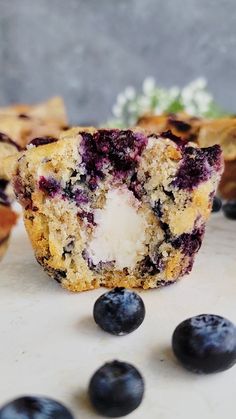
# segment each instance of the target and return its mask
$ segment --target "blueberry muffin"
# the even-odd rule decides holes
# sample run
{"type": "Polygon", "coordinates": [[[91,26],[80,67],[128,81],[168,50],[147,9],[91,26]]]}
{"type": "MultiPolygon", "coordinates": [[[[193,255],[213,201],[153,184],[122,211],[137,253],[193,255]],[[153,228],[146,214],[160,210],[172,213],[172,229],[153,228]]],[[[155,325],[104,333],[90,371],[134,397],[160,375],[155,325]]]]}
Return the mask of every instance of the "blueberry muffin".
{"type": "Polygon", "coordinates": [[[202,147],[210,146],[214,144],[220,144],[224,155],[225,167],[219,187],[219,191],[222,197],[226,199],[236,199],[236,118],[223,118],[215,120],[209,121],[204,121],[200,130],[198,137],[198,144],[202,147]]]}
{"type": "Polygon", "coordinates": [[[187,143],[169,132],[157,135],[138,130],[130,130],[82,128],[74,128],[61,134],[59,140],[51,139],[47,140],[38,138],[22,153],[8,163],[8,168],[13,180],[13,186],[18,200],[23,207],[25,224],[34,249],[37,260],[47,273],[67,289],[74,291],[88,290],[102,286],[112,287],[116,286],[152,288],[172,283],[191,271],[195,255],[200,248],[205,228],[205,224],[211,210],[212,202],[223,168],[222,155],[219,145],[201,149],[195,144],[187,143]]]}
{"type": "Polygon", "coordinates": [[[60,97],[55,97],[44,103],[32,106],[23,104],[13,105],[9,107],[0,108],[0,132],[4,133],[14,140],[23,149],[33,138],[41,136],[58,136],[61,130],[65,129],[67,126],[67,118],[65,108],[63,101],[60,97]]]}
{"type": "Polygon", "coordinates": [[[8,137],[4,134],[0,133],[0,261],[3,256],[7,248],[11,231],[17,220],[17,216],[15,212],[11,209],[12,197],[12,190],[10,186],[8,181],[5,176],[3,166],[3,159],[7,157],[16,153],[19,149],[15,143],[8,137]]]}
{"type": "Polygon", "coordinates": [[[143,115],[138,121],[138,126],[146,129],[150,129],[154,132],[161,132],[168,129],[176,135],[178,135],[185,139],[197,142],[200,147],[208,147],[218,143],[221,146],[223,153],[225,165],[224,172],[219,187],[219,192],[222,198],[234,200],[236,199],[236,118],[234,117],[221,118],[213,120],[209,120],[201,118],[196,118],[184,113],[180,113],[176,114],[150,115],[143,115]]]}
{"type": "Polygon", "coordinates": [[[158,132],[160,133],[169,130],[175,135],[180,136],[180,137],[189,141],[196,141],[201,125],[202,119],[187,114],[183,112],[178,113],[169,113],[158,115],[147,114],[140,117],[136,125],[152,132],[158,132]]]}

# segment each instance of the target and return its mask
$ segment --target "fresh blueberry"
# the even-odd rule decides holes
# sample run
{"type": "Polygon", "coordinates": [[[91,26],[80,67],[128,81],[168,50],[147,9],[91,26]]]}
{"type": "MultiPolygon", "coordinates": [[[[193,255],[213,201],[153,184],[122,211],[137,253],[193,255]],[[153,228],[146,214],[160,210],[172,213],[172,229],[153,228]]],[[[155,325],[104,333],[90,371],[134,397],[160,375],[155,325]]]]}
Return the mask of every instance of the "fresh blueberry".
{"type": "Polygon", "coordinates": [[[0,410],[0,419],[73,419],[72,415],[68,409],[60,403],[54,400],[43,397],[25,396],[14,400],[4,405],[0,410]]]}
{"type": "Polygon", "coordinates": [[[236,201],[228,201],[228,202],[224,204],[222,208],[223,210],[224,215],[228,218],[234,220],[236,220],[236,201]]]}
{"type": "Polygon", "coordinates": [[[106,293],[99,297],[95,303],[93,313],[95,322],[104,330],[109,333],[116,335],[124,335],[130,333],[139,327],[143,321],[145,316],[145,307],[143,301],[139,295],[124,288],[118,288],[118,287],[113,290],[106,293]]]}
{"type": "Polygon", "coordinates": [[[222,206],[222,202],[220,198],[216,196],[215,196],[213,200],[212,208],[212,212],[218,212],[220,211],[222,206]]]}
{"type": "Polygon", "coordinates": [[[98,413],[108,417],[117,417],[126,416],[138,407],[142,400],[144,392],[144,381],[139,371],[133,366],[127,363],[115,360],[114,362],[107,363],[97,370],[90,380],[89,387],[89,396],[92,404],[98,413]]]}
{"type": "Polygon", "coordinates": [[[177,358],[185,368],[197,373],[212,373],[226,370],[233,366],[236,362],[236,328],[234,324],[228,320],[217,315],[203,314],[188,319],[179,324],[173,333],[172,342],[173,351],[177,358]]]}

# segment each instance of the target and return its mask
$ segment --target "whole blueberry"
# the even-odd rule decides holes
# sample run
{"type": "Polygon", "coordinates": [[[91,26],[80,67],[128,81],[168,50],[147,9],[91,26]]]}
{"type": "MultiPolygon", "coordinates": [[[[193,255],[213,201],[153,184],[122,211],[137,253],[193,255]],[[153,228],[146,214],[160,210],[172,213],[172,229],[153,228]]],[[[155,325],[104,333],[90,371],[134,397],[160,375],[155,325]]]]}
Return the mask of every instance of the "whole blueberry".
{"type": "Polygon", "coordinates": [[[105,364],[99,369],[95,373],[92,377],[89,384],[89,396],[92,404],[96,411],[101,414],[108,417],[120,417],[129,414],[139,406],[142,400],[144,392],[144,381],[139,371],[133,366],[127,363],[115,360],[115,361],[105,364]]]}
{"type": "Polygon", "coordinates": [[[0,419],[73,419],[73,417],[69,410],[60,403],[54,400],[48,398],[42,397],[29,396],[25,396],[14,400],[10,402],[3,406],[0,410],[0,419]]]}
{"type": "Polygon", "coordinates": [[[172,342],[173,351],[178,360],[182,363],[183,366],[192,371],[198,373],[211,373],[223,371],[228,369],[234,365],[236,361],[236,328],[234,324],[228,320],[217,315],[207,314],[203,314],[188,319],[179,324],[173,333],[172,342]]]}
{"type": "Polygon", "coordinates": [[[225,216],[230,219],[235,220],[236,220],[236,201],[229,201],[223,205],[222,209],[225,216]]]}
{"type": "Polygon", "coordinates": [[[93,313],[95,322],[106,332],[116,335],[124,335],[130,333],[139,327],[143,321],[145,316],[145,307],[143,301],[139,295],[124,288],[118,287],[113,290],[106,293],[99,297],[95,303],[93,313]]]}
{"type": "Polygon", "coordinates": [[[213,200],[212,208],[212,212],[218,212],[220,211],[222,206],[222,202],[220,198],[216,196],[215,196],[213,200]]]}

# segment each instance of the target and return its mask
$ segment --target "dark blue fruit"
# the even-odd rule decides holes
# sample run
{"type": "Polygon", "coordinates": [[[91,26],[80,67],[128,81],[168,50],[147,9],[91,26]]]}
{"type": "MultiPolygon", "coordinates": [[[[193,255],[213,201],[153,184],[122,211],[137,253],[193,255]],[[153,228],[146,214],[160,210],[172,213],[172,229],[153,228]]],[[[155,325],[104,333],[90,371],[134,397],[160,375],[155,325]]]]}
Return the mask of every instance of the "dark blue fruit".
{"type": "Polygon", "coordinates": [[[98,369],[92,377],[89,384],[89,396],[92,404],[96,411],[101,414],[108,417],[119,417],[124,416],[130,413],[139,406],[142,400],[144,392],[144,382],[142,377],[138,370],[133,366],[124,362],[116,361],[104,364],[100,369],[98,369]]]}
{"type": "Polygon", "coordinates": [[[60,403],[54,400],[48,398],[42,397],[26,396],[14,400],[10,402],[3,406],[0,410],[0,419],[73,419],[73,417],[69,410],[60,403]]]}
{"type": "Polygon", "coordinates": [[[226,370],[233,366],[236,362],[236,328],[234,324],[225,318],[215,315],[207,314],[203,314],[187,319],[178,325],[173,334],[172,341],[172,345],[174,353],[183,366],[192,371],[198,373],[212,373],[226,370]]]}
{"type": "Polygon", "coordinates": [[[222,208],[223,210],[224,215],[228,218],[234,220],[236,220],[236,201],[228,201],[228,202],[224,204],[222,208]]]}
{"type": "Polygon", "coordinates": [[[212,212],[218,212],[220,211],[222,206],[222,202],[220,198],[216,196],[215,196],[213,200],[212,208],[212,212]]]}
{"type": "Polygon", "coordinates": [[[116,335],[124,335],[130,333],[139,327],[143,321],[145,316],[145,307],[143,301],[139,295],[124,288],[118,288],[118,287],[113,290],[106,293],[99,297],[95,303],[93,313],[95,322],[104,330],[109,333],[116,335]]]}

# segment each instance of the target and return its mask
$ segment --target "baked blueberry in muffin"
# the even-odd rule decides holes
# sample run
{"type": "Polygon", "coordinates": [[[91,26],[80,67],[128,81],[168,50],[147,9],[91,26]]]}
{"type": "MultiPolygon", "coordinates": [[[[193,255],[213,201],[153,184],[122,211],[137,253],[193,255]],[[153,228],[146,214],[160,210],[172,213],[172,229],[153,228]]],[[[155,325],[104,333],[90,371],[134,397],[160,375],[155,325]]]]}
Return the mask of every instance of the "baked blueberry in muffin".
{"type": "Polygon", "coordinates": [[[211,211],[212,202],[223,168],[221,149],[218,145],[201,150],[196,144],[187,143],[169,132],[161,135],[153,135],[140,130],[131,130],[80,128],[74,128],[61,134],[59,140],[39,146],[39,141],[20,154],[11,164],[14,190],[18,200],[23,205],[25,224],[38,261],[48,273],[66,288],[73,291],[81,291],[101,286],[114,287],[133,287],[154,288],[172,283],[191,270],[194,258],[201,245],[207,219],[211,211]]]}

